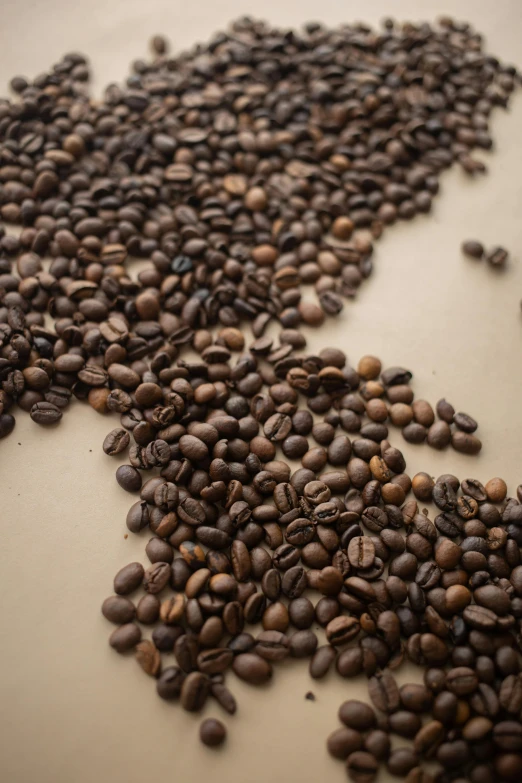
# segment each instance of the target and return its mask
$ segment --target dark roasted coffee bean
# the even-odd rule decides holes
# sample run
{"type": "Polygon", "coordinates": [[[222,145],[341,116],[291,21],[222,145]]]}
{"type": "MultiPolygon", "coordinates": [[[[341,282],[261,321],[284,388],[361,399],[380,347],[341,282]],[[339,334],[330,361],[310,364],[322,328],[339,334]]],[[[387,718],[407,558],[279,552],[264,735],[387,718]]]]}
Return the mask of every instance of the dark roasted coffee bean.
{"type": "Polygon", "coordinates": [[[119,454],[127,448],[130,441],[130,437],[127,431],[123,429],[113,429],[106,437],[103,443],[103,451],[110,456],[119,454]]]}
{"type": "Polygon", "coordinates": [[[222,745],[226,738],[226,728],[220,721],[212,718],[208,718],[201,723],[199,733],[201,742],[208,747],[216,747],[222,745]]]}
{"type": "Polygon", "coordinates": [[[241,679],[250,684],[257,685],[263,684],[271,678],[272,674],[272,669],[270,663],[257,655],[250,653],[245,653],[235,656],[233,664],[233,669],[236,675],[241,679]]]}
{"type": "Polygon", "coordinates": [[[15,420],[13,416],[7,413],[0,413],[0,439],[8,436],[13,430],[15,426],[15,420]]]}
{"type": "Polygon", "coordinates": [[[343,677],[347,678],[356,676],[362,672],[369,676],[373,675],[377,667],[377,661],[375,655],[371,650],[360,647],[353,647],[345,650],[340,653],[337,659],[336,667],[339,674],[343,677]]]}
{"type": "Polygon", "coordinates": [[[121,596],[111,596],[104,601],[102,605],[102,613],[109,621],[119,625],[121,625],[132,622],[136,615],[136,609],[133,603],[128,599],[121,596]]]}
{"type": "Polygon", "coordinates": [[[360,633],[360,624],[357,619],[353,617],[340,616],[331,620],[326,627],[326,636],[329,643],[335,646],[342,645],[355,638],[360,633]]]}
{"type": "Polygon", "coordinates": [[[467,240],[462,243],[461,248],[463,253],[469,257],[476,259],[481,259],[484,254],[484,246],[479,241],[475,240],[467,240]]]}
{"type": "Polygon", "coordinates": [[[419,716],[412,712],[402,710],[398,710],[389,716],[388,721],[390,730],[402,737],[409,738],[413,738],[421,728],[422,723],[419,716]]]}
{"type": "Polygon", "coordinates": [[[142,584],[145,573],[143,567],[140,563],[131,563],[120,570],[116,575],[114,579],[114,591],[119,595],[126,595],[132,592],[142,584]]]}
{"type": "Polygon", "coordinates": [[[417,766],[419,760],[417,755],[411,748],[398,748],[393,750],[392,751],[387,762],[387,769],[392,774],[404,778],[413,768],[417,766]]]}
{"type": "Polygon", "coordinates": [[[496,267],[500,267],[504,266],[508,258],[508,252],[504,248],[500,247],[496,247],[486,253],[486,259],[490,265],[496,267]]]}
{"type": "Polygon", "coordinates": [[[182,705],[184,709],[191,712],[198,711],[205,705],[209,691],[209,681],[208,677],[200,672],[193,671],[186,676],[182,683],[180,696],[182,705]]]}
{"type": "Polygon", "coordinates": [[[134,623],[127,623],[116,628],[112,633],[109,640],[110,646],[118,652],[123,653],[132,649],[140,642],[141,636],[141,629],[134,623]]]}
{"type": "Polygon", "coordinates": [[[400,695],[398,687],[394,678],[390,673],[385,671],[381,674],[370,678],[368,685],[369,693],[370,697],[377,708],[384,712],[393,712],[398,709],[400,702],[400,695]]]}
{"type": "Polygon", "coordinates": [[[159,696],[166,700],[171,700],[179,697],[185,675],[177,666],[171,666],[163,670],[156,683],[156,689],[159,696]]]}
{"type": "Polygon", "coordinates": [[[63,415],[61,409],[49,402],[36,402],[30,410],[31,419],[38,424],[46,426],[48,425],[52,425],[60,421],[63,415]]]}
{"type": "Polygon", "coordinates": [[[320,679],[327,674],[336,658],[336,651],[331,645],[323,645],[316,650],[310,662],[309,669],[310,676],[315,679],[320,679]]]}
{"type": "Polygon", "coordinates": [[[156,677],[159,675],[161,668],[161,657],[159,651],[151,641],[147,640],[143,640],[138,643],[135,648],[135,655],[138,662],[144,672],[150,676],[156,677]]]}
{"type": "Polygon", "coordinates": [[[301,630],[293,633],[289,640],[290,653],[293,657],[300,658],[310,657],[315,653],[318,644],[318,640],[314,632],[310,630],[301,630]]]}
{"type": "Polygon", "coordinates": [[[211,682],[211,694],[226,712],[233,715],[237,710],[237,704],[233,695],[230,691],[224,684],[217,682],[211,682]]]}
{"type": "Polygon", "coordinates": [[[346,761],[346,765],[349,777],[355,783],[372,783],[377,774],[379,766],[377,759],[370,753],[363,751],[355,751],[349,755],[346,761]]]}
{"type": "MultiPolygon", "coordinates": [[[[160,602],[156,595],[146,594],[140,599],[136,608],[136,616],[139,621],[144,624],[153,624],[158,620],[160,611],[160,602]]],[[[172,650],[172,644],[170,648],[172,650]]],[[[175,638],[172,643],[173,645],[175,638]]]]}
{"type": "Polygon", "coordinates": [[[342,727],[333,732],[328,738],[327,743],[328,752],[336,759],[345,760],[353,752],[362,748],[363,744],[363,737],[361,733],[353,729],[342,727]]]}

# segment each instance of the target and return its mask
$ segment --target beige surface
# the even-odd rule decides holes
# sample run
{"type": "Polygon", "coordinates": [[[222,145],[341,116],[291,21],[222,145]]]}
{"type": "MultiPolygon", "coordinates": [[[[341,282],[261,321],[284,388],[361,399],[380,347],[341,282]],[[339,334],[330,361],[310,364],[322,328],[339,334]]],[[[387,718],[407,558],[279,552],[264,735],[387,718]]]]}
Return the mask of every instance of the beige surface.
{"type": "MultiPolygon", "coordinates": [[[[344,780],[343,766],[326,756],[325,736],[337,726],[336,711],[343,698],[365,697],[365,686],[333,676],[318,684],[310,682],[304,664],[279,667],[269,688],[253,690],[230,678],[240,709],[235,719],[224,718],[230,731],[227,752],[217,753],[202,748],[197,739],[198,718],[158,699],[153,684],[133,662],[109,650],[106,640],[111,628],[98,611],[117,569],[135,558],[144,561],[145,536],[125,538],[125,517],[130,498],[114,482],[115,461],[102,454],[101,441],[114,422],[76,404],[56,431],[45,433],[20,413],[14,434],[0,445],[1,504],[0,597],[0,778],[7,783],[137,783],[145,780],[187,782],[207,778],[220,783],[344,780]],[[310,687],[317,695],[316,703],[303,699],[310,687]]],[[[493,126],[498,151],[488,158],[489,176],[471,183],[457,170],[445,175],[432,215],[392,229],[377,248],[374,275],[340,319],[310,337],[311,349],[333,344],[344,348],[353,362],[366,351],[378,354],[388,363],[401,363],[413,369],[416,394],[434,402],[443,395],[480,420],[484,451],[478,459],[435,453],[426,447],[407,447],[398,432],[393,440],[406,452],[410,474],[424,468],[435,475],[447,471],[484,480],[501,473],[513,491],[521,480],[522,432],[520,410],[522,327],[519,303],[522,293],[522,155],[522,96],[517,96],[509,113],[497,112],[493,126]],[[460,256],[459,242],[468,236],[507,246],[512,252],[512,263],[500,274],[460,256]]],[[[145,53],[148,35],[162,30],[178,49],[206,36],[252,6],[239,2],[180,3],[175,0],[94,0],[90,2],[3,0],[0,36],[0,90],[16,71],[35,76],[67,50],[78,49],[91,56],[98,86],[124,76],[130,60],[145,53]]],[[[520,1],[418,2],[290,2],[265,0],[260,15],[285,24],[319,17],[330,22],[358,19],[373,22],[392,12],[400,18],[431,19],[443,11],[471,20],[486,34],[490,51],[522,65],[520,1]]],[[[214,704],[204,714],[222,716],[214,704]]]]}

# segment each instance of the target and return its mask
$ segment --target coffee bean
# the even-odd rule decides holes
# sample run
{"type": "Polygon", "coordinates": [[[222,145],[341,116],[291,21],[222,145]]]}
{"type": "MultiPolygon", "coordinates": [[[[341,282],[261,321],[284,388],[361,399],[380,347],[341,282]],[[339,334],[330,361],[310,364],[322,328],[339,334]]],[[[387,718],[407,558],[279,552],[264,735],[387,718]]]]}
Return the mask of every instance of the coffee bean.
{"type": "Polygon", "coordinates": [[[327,747],[328,751],[335,759],[346,760],[350,754],[362,748],[363,742],[363,735],[358,731],[345,727],[341,727],[330,734],[327,741],[327,747]]]}
{"type": "Polygon", "coordinates": [[[8,436],[13,430],[15,426],[15,420],[13,416],[7,413],[0,413],[0,439],[8,436]]]}
{"type": "Polygon", "coordinates": [[[105,453],[111,456],[116,455],[124,451],[128,447],[130,440],[129,433],[123,429],[113,429],[106,437],[103,443],[103,449],[105,453]]]}
{"type": "Polygon", "coordinates": [[[354,617],[339,616],[331,620],[326,627],[326,636],[329,643],[335,646],[344,644],[353,639],[360,633],[360,622],[354,617]]]}
{"type": "Polygon", "coordinates": [[[145,572],[143,581],[145,590],[152,594],[157,594],[169,583],[171,570],[169,563],[163,562],[156,562],[149,567],[145,572]]]}
{"type": "Polygon", "coordinates": [[[338,715],[341,721],[349,728],[359,731],[366,731],[375,727],[376,719],[373,709],[366,703],[356,700],[349,700],[341,704],[338,715]]]}
{"type": "Polygon", "coordinates": [[[398,710],[389,716],[388,723],[391,730],[400,736],[407,738],[413,738],[417,733],[421,727],[421,720],[418,715],[412,712],[403,710],[398,710]]]}
{"type": "MultiPolygon", "coordinates": [[[[140,599],[136,608],[136,616],[139,622],[146,624],[152,624],[156,622],[159,617],[160,609],[160,603],[158,598],[155,595],[147,594],[140,599]]],[[[171,643],[173,644],[175,640],[171,643]]]]}
{"type": "Polygon", "coordinates": [[[290,638],[289,643],[291,655],[296,658],[304,658],[312,656],[315,652],[317,648],[318,642],[316,635],[310,630],[302,630],[294,633],[290,638]]]}
{"type": "Polygon", "coordinates": [[[504,266],[508,258],[508,252],[504,248],[500,247],[496,247],[487,252],[486,259],[490,265],[496,267],[500,267],[504,266]]]}
{"type": "Polygon", "coordinates": [[[255,649],[256,653],[264,659],[270,661],[275,661],[282,660],[287,657],[290,652],[290,645],[288,637],[280,631],[264,631],[259,634],[256,640],[256,644],[255,649]]]}
{"type": "Polygon", "coordinates": [[[139,563],[131,563],[120,570],[116,575],[114,579],[114,592],[120,595],[126,595],[132,592],[142,584],[144,577],[144,571],[143,566],[139,563]]]}
{"type": "Polygon", "coordinates": [[[206,650],[200,653],[197,658],[197,665],[199,670],[204,673],[210,675],[220,673],[226,670],[232,663],[234,656],[233,652],[226,648],[217,648],[206,650]]]}
{"type": "Polygon", "coordinates": [[[144,672],[150,676],[157,677],[159,674],[161,667],[161,659],[159,651],[151,641],[147,640],[143,640],[138,643],[135,648],[135,653],[136,659],[144,672]]]}
{"type": "Polygon", "coordinates": [[[375,655],[371,650],[360,647],[354,647],[343,650],[338,656],[336,666],[338,673],[343,677],[353,677],[363,672],[368,676],[374,675],[377,665],[377,661],[375,655]]]}
{"type": "Polygon", "coordinates": [[[424,685],[408,684],[400,687],[400,697],[403,707],[407,710],[417,713],[428,712],[432,703],[432,695],[428,688],[424,685]]]}
{"type": "Polygon", "coordinates": [[[473,433],[477,429],[478,425],[476,421],[470,416],[466,414],[462,413],[455,413],[453,419],[454,422],[460,430],[469,433],[473,433]]]}
{"type": "Polygon", "coordinates": [[[181,690],[181,703],[184,709],[188,711],[193,712],[201,710],[205,703],[209,692],[209,682],[208,677],[200,672],[194,671],[186,675],[182,683],[181,690]]]}
{"type": "Polygon", "coordinates": [[[224,684],[217,682],[211,682],[211,693],[223,709],[230,714],[234,714],[237,710],[237,704],[235,698],[224,684]]]}
{"type": "Polygon", "coordinates": [[[394,678],[390,673],[385,671],[382,674],[373,676],[369,680],[368,687],[370,698],[377,708],[384,712],[393,712],[398,709],[400,702],[400,695],[398,687],[394,678]]]}
{"type": "Polygon", "coordinates": [[[137,469],[130,465],[121,465],[116,472],[116,479],[119,485],[125,490],[129,492],[136,492],[140,490],[142,486],[142,479],[141,475],[137,469]]]}
{"type": "Polygon", "coordinates": [[[354,568],[361,569],[367,569],[373,564],[375,557],[375,548],[370,538],[366,536],[357,536],[350,540],[348,547],[348,556],[350,563],[354,568]]]}
{"type": "Polygon", "coordinates": [[[370,753],[363,751],[355,751],[348,756],[346,763],[348,775],[354,783],[372,783],[377,774],[379,766],[377,759],[370,753]]]}
{"type": "Polygon", "coordinates": [[[32,420],[38,424],[46,426],[55,424],[61,420],[63,414],[61,409],[49,402],[36,402],[31,409],[30,414],[32,420]]]}
{"type": "Polygon", "coordinates": [[[176,666],[170,666],[163,670],[156,683],[156,689],[159,696],[166,700],[177,699],[180,694],[185,674],[176,666]]]}
{"type": "Polygon", "coordinates": [[[479,241],[473,240],[467,240],[462,243],[461,248],[463,253],[469,257],[476,259],[481,259],[484,254],[484,249],[483,245],[479,241]]]}
{"type": "Polygon", "coordinates": [[[109,640],[110,646],[118,652],[123,653],[132,649],[137,645],[141,638],[141,630],[135,623],[128,623],[120,626],[113,631],[109,640]]]}
{"type": "Polygon", "coordinates": [[[232,667],[235,673],[239,678],[252,685],[260,685],[265,683],[272,677],[272,669],[270,663],[257,655],[250,653],[244,653],[236,656],[233,663],[232,667]]]}
{"type": "Polygon", "coordinates": [[[331,645],[325,645],[318,648],[311,659],[309,667],[310,676],[315,679],[320,679],[326,675],[330,669],[332,664],[335,660],[336,656],[336,651],[331,645]]]}
{"type": "Polygon", "coordinates": [[[471,454],[473,455],[479,453],[482,447],[481,441],[475,436],[464,431],[455,431],[452,435],[452,444],[454,449],[459,452],[466,454],[471,454]]]}
{"type": "Polygon", "coordinates": [[[222,745],[226,738],[226,727],[217,719],[210,718],[205,720],[201,723],[199,732],[200,734],[200,739],[202,743],[209,747],[216,747],[222,745]]]}
{"type": "Polygon", "coordinates": [[[416,753],[409,748],[399,748],[392,750],[387,762],[387,770],[393,775],[404,777],[418,764],[418,758],[416,753]]]}
{"type": "Polygon", "coordinates": [[[122,596],[111,596],[104,601],[102,605],[102,613],[109,621],[120,625],[131,623],[134,619],[136,615],[136,608],[132,602],[122,596]]]}

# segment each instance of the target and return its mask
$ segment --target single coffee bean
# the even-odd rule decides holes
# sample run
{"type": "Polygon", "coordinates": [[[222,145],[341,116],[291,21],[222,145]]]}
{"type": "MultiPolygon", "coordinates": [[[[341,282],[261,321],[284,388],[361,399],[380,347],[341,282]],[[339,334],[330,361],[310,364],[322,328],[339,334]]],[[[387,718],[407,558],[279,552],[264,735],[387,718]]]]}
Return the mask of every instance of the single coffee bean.
{"type": "Polygon", "coordinates": [[[508,252],[504,248],[500,247],[495,247],[486,253],[486,259],[490,265],[496,267],[500,267],[504,266],[508,258],[508,252]]]}
{"type": "Polygon", "coordinates": [[[244,653],[236,656],[233,663],[232,667],[235,673],[239,678],[252,685],[260,685],[265,683],[272,677],[272,669],[270,663],[257,655],[250,653],[244,653]]]}
{"type": "Polygon", "coordinates": [[[159,675],[161,668],[161,658],[158,650],[152,642],[148,640],[143,640],[138,643],[135,648],[135,653],[136,659],[144,672],[150,676],[156,677],[159,675]]]}
{"type": "Polygon", "coordinates": [[[379,766],[377,759],[370,753],[363,751],[355,751],[349,755],[346,761],[346,765],[349,778],[356,783],[372,783],[375,779],[379,766]]]}
{"type": "Polygon", "coordinates": [[[217,719],[210,718],[205,720],[201,723],[199,733],[201,742],[209,747],[216,747],[222,745],[226,738],[226,727],[217,719]]]}
{"type": "Polygon", "coordinates": [[[130,440],[129,434],[126,430],[117,428],[111,431],[106,437],[103,443],[103,451],[110,456],[116,455],[124,451],[128,447],[130,440]]]}
{"type": "Polygon", "coordinates": [[[256,639],[255,652],[264,659],[270,661],[275,661],[282,660],[287,657],[290,652],[290,645],[288,637],[284,634],[278,631],[262,631],[256,639]]]}
{"type": "Polygon", "coordinates": [[[340,705],[338,716],[340,720],[349,728],[359,731],[366,731],[375,727],[376,723],[376,718],[372,707],[365,703],[357,700],[349,700],[340,705]]]}
{"type": "Polygon", "coordinates": [[[318,641],[317,637],[313,631],[309,630],[303,630],[295,632],[289,639],[290,654],[296,658],[304,658],[312,656],[317,649],[318,641]]]}
{"type": "Polygon", "coordinates": [[[181,689],[181,703],[184,709],[188,711],[193,712],[201,710],[205,703],[209,692],[209,682],[208,677],[200,672],[194,671],[187,675],[183,681],[181,689]]]}
{"type": "Polygon", "coordinates": [[[156,689],[159,696],[166,700],[171,700],[179,697],[185,675],[177,666],[170,666],[163,670],[156,683],[156,689]]]}
{"type": "Polygon", "coordinates": [[[474,455],[479,453],[482,447],[481,441],[475,436],[465,431],[455,431],[452,435],[452,444],[455,450],[462,453],[474,455]]]}
{"type": "Polygon", "coordinates": [[[359,634],[361,627],[359,622],[355,617],[340,616],[331,620],[326,627],[326,636],[329,643],[335,646],[342,645],[353,639],[359,634]]]}
{"type": "Polygon", "coordinates": [[[329,645],[323,645],[316,650],[310,662],[309,669],[310,676],[315,679],[320,679],[327,674],[336,658],[336,649],[329,645]]]}
{"type": "Polygon", "coordinates": [[[105,618],[114,623],[120,625],[130,623],[135,619],[136,613],[136,609],[133,603],[128,599],[122,596],[112,596],[104,600],[102,607],[102,612],[105,618]]]}
{"type": "Polygon", "coordinates": [[[62,411],[55,405],[49,402],[44,401],[35,403],[31,409],[30,414],[31,418],[35,423],[46,426],[55,424],[60,421],[63,415],[62,411]]]}
{"type": "Polygon", "coordinates": [[[141,629],[134,623],[127,623],[116,628],[112,633],[109,640],[110,646],[118,652],[123,653],[132,649],[137,645],[141,638],[141,629]]]}
{"type": "Polygon", "coordinates": [[[387,768],[390,773],[397,776],[404,777],[415,767],[417,766],[419,760],[417,754],[411,748],[399,748],[392,750],[387,762],[387,768]]]}
{"type": "Polygon", "coordinates": [[[390,713],[398,709],[400,702],[400,693],[394,677],[387,670],[382,673],[374,676],[370,678],[368,685],[369,694],[372,701],[379,710],[390,713]]]}
{"type": "Polygon", "coordinates": [[[398,710],[389,716],[389,726],[392,731],[400,736],[407,738],[413,738],[422,726],[421,719],[415,713],[403,710],[398,710]]]}
{"type": "Polygon", "coordinates": [[[114,592],[120,595],[126,595],[132,592],[142,584],[145,573],[143,567],[140,563],[131,563],[120,570],[116,575],[114,579],[114,592]]]}
{"type": "Polygon", "coordinates": [[[136,617],[138,621],[144,624],[152,624],[156,622],[159,617],[160,609],[160,603],[158,598],[155,595],[147,594],[140,599],[136,608],[136,617]]]}
{"type": "Polygon", "coordinates": [[[461,248],[464,254],[471,258],[478,259],[482,258],[484,254],[484,246],[479,241],[475,240],[467,240],[462,243],[461,248]]]}
{"type": "Polygon", "coordinates": [[[327,748],[329,753],[335,758],[342,760],[346,760],[349,755],[355,751],[361,749],[363,745],[363,735],[358,731],[345,727],[341,727],[330,734],[327,741],[327,748]]]}
{"type": "Polygon", "coordinates": [[[121,465],[116,472],[116,479],[119,485],[125,490],[129,492],[136,492],[140,490],[142,486],[142,479],[141,475],[137,469],[130,465],[121,465]]]}
{"type": "Polygon", "coordinates": [[[0,413],[0,439],[8,436],[13,430],[15,426],[15,421],[14,417],[10,414],[6,413],[0,413]]]}
{"type": "Polygon", "coordinates": [[[233,695],[224,684],[217,682],[211,682],[211,694],[225,711],[233,715],[237,710],[237,704],[233,695]]]}

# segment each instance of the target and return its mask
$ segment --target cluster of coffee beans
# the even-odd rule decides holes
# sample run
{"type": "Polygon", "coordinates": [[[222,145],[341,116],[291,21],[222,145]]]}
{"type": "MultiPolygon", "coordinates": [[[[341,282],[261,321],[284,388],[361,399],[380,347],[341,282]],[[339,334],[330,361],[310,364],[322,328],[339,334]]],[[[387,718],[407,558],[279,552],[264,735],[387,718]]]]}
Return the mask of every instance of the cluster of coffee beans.
{"type": "Polygon", "coordinates": [[[478,260],[482,260],[484,257],[491,266],[499,268],[504,266],[508,259],[509,255],[507,250],[500,246],[494,247],[486,253],[486,252],[482,243],[476,240],[467,240],[462,243],[461,250],[468,257],[478,260]]]}
{"type": "MultiPolygon", "coordinates": [[[[56,424],[73,398],[87,400],[96,411],[119,413],[121,426],[109,433],[102,446],[107,455],[130,454],[115,476],[122,489],[141,493],[126,517],[133,534],[149,528],[148,567],[136,562],[120,569],[101,611],[116,626],[109,643],[117,652],[133,651],[142,670],[155,679],[159,696],[198,712],[211,697],[231,715],[237,704],[225,681],[228,670],[254,686],[270,680],[274,664],[288,657],[309,659],[311,677],[321,678],[334,666],[342,678],[366,673],[374,707],[348,702],[339,711],[346,728],[328,742],[356,783],[372,782],[381,763],[411,783],[431,780],[422,763],[434,758],[442,769],[437,781],[517,781],[522,775],[522,676],[519,653],[522,612],[522,496],[508,499],[506,484],[419,473],[410,480],[402,453],[389,442],[388,423],[401,426],[405,440],[475,454],[481,449],[474,419],[441,400],[436,407],[414,397],[408,371],[366,355],[353,369],[341,350],[330,348],[310,356],[300,325],[317,326],[340,310],[372,270],[373,242],[388,224],[429,211],[441,171],[457,161],[471,175],[486,168],[470,151],[492,147],[488,118],[494,106],[506,106],[519,75],[483,53],[481,39],[469,26],[444,18],[438,26],[386,23],[379,32],[360,25],[331,29],[312,23],[299,33],[243,18],[205,45],[171,59],[161,36],[153,39],[153,62],[136,61],[125,86],[109,85],[101,103],[89,99],[86,58],[73,53],[31,83],[18,76],[10,84],[20,99],[0,102],[0,218],[21,228],[17,235],[0,228],[0,438],[13,431],[15,403],[40,425],[56,424]],[[398,687],[391,672],[406,659],[426,668],[424,685],[398,687]],[[389,732],[414,740],[412,749],[391,750],[389,732]],[[131,256],[151,260],[135,279],[126,267],[131,256]],[[440,511],[432,522],[417,502],[434,503],[440,511]],[[249,321],[254,340],[247,348],[240,326],[249,321]],[[305,285],[313,285],[317,302],[302,296],[305,285]]],[[[227,731],[218,720],[203,723],[200,737],[209,747],[222,743],[227,731]]]]}
{"type": "MultiPolygon", "coordinates": [[[[310,660],[310,676],[319,680],[334,666],[342,678],[367,674],[371,699],[380,712],[377,734],[338,733],[331,752],[347,759],[348,772],[356,783],[372,780],[383,760],[392,774],[430,781],[418,768],[424,760],[436,759],[443,768],[440,783],[470,774],[473,782],[492,781],[496,769],[507,780],[515,780],[522,766],[522,735],[506,745],[501,732],[522,714],[522,676],[518,651],[521,604],[522,486],[517,499],[507,499],[507,487],[499,477],[486,483],[445,474],[435,481],[426,472],[408,478],[403,454],[388,442],[388,427],[380,417],[343,433],[343,411],[358,416],[395,389],[408,389],[411,373],[401,368],[382,369],[378,359],[365,355],[353,370],[340,349],[327,348],[317,356],[296,354],[294,346],[283,359],[266,337],[256,340],[231,368],[223,335],[195,362],[178,361],[160,381],[144,381],[129,392],[118,392],[122,427],[111,432],[103,445],[107,454],[119,454],[129,446],[130,464],[118,467],[117,480],[124,489],[140,492],[140,500],[129,509],[126,526],[135,534],[148,527],[153,534],[145,548],[150,565],[135,562],[118,571],[114,583],[115,594],[104,601],[103,615],[118,625],[109,642],[119,653],[133,650],[144,671],[157,679],[157,692],[164,699],[179,699],[185,710],[199,711],[211,696],[232,715],[237,704],[224,679],[229,669],[248,684],[262,685],[272,677],[273,664],[290,657],[310,660]],[[426,685],[397,687],[391,674],[405,659],[426,668],[426,685]],[[415,739],[413,749],[378,751],[375,744],[383,732],[415,739]],[[432,521],[417,503],[433,503],[439,512],[432,521]],[[142,470],[160,471],[142,485],[142,470]],[[150,639],[142,640],[142,626],[153,626],[150,639]],[[324,630],[325,643],[321,645],[313,624],[324,630]],[[128,597],[142,587],[145,593],[135,602],[128,597]],[[432,720],[423,725],[420,714],[432,711],[432,720]],[[294,469],[285,461],[301,459],[301,466],[294,469]],[[506,703],[507,692],[521,693],[506,703]]],[[[451,418],[469,438],[475,423],[442,400],[436,406],[442,422],[451,418]]]]}
{"type": "Polygon", "coordinates": [[[153,39],[154,61],[136,61],[125,86],[109,85],[101,102],[92,101],[85,86],[90,74],[84,57],[71,52],[49,72],[32,81],[17,76],[10,82],[19,99],[0,101],[0,218],[22,228],[18,235],[0,230],[0,436],[10,433],[15,423],[9,410],[15,401],[41,425],[58,422],[71,397],[87,397],[96,409],[105,410],[108,377],[125,388],[127,370],[117,369],[153,356],[154,373],[177,357],[179,345],[194,341],[197,330],[216,325],[233,328],[248,320],[259,338],[271,319],[288,328],[321,324],[325,316],[337,314],[372,270],[372,242],[388,224],[429,210],[440,172],[456,161],[470,174],[485,167],[470,155],[472,148],[490,149],[489,116],[493,107],[506,105],[518,78],[516,70],[483,53],[481,37],[468,26],[446,18],[438,26],[386,23],[378,32],[361,25],[328,28],[312,23],[301,31],[281,30],[246,17],[193,51],[169,58],[164,39],[153,39]],[[126,270],[127,256],[150,258],[150,266],[133,279],[126,270]],[[302,284],[313,284],[319,303],[302,297],[302,284]],[[46,324],[45,312],[54,319],[54,328],[46,324]],[[52,257],[48,269],[41,262],[46,255],[52,257]]]}

